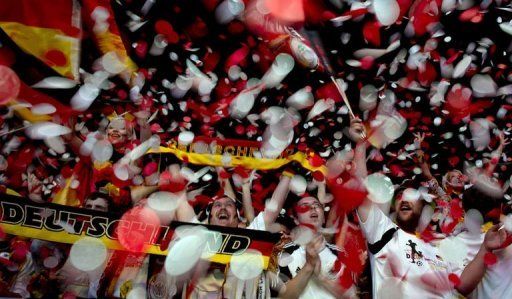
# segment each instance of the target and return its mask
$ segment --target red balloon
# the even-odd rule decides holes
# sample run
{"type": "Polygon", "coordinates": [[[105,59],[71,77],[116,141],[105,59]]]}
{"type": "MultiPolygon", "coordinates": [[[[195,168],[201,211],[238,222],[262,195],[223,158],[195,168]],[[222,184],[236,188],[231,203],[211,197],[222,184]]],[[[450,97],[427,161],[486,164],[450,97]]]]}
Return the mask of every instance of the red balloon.
{"type": "Polygon", "coordinates": [[[8,67],[0,65],[0,104],[3,104],[9,100],[16,99],[19,93],[20,87],[20,81],[18,77],[14,71],[8,67]]]}
{"type": "Polygon", "coordinates": [[[160,227],[160,220],[153,210],[139,206],[136,206],[124,214],[121,219],[116,230],[119,242],[127,250],[134,252],[144,252],[147,247],[155,239],[154,231],[160,227]]]}

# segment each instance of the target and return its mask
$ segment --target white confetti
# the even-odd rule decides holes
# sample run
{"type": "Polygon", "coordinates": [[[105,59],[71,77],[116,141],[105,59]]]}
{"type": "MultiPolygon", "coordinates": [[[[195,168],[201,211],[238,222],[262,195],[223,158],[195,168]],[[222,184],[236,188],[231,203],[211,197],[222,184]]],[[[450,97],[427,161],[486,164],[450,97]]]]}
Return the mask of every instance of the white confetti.
{"type": "Polygon", "coordinates": [[[84,237],[79,240],[72,245],[69,256],[71,262],[74,267],[80,270],[85,272],[94,270],[101,266],[105,261],[107,257],[107,250],[103,242],[97,239],[88,237],[84,237]]]}
{"type": "Polygon", "coordinates": [[[262,273],[264,264],[262,253],[258,251],[253,249],[246,249],[248,250],[236,252],[232,257],[230,263],[230,271],[239,279],[243,280],[247,280],[252,279],[258,277],[262,273]]]}

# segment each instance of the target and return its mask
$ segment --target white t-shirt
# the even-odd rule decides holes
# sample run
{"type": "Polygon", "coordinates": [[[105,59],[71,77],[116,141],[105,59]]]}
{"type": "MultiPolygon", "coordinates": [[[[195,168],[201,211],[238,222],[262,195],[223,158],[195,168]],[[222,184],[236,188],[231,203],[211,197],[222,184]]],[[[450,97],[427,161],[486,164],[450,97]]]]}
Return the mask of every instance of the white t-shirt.
{"type": "Polygon", "coordinates": [[[370,261],[372,272],[372,289],[374,298],[453,298],[456,293],[447,276],[452,272],[452,266],[442,259],[437,248],[425,242],[414,235],[406,232],[399,228],[375,205],[371,205],[367,221],[360,221],[361,226],[368,243],[370,261]]]}
{"type": "MultiPolygon", "coordinates": [[[[487,267],[486,271],[482,280],[477,287],[471,294],[466,297],[471,298],[479,299],[502,298],[512,298],[512,246],[509,246],[503,249],[492,251],[497,257],[497,263],[487,267]]],[[[466,245],[467,250],[467,254],[463,261],[456,270],[456,273],[460,275],[469,262],[471,262],[477,254],[484,239],[485,234],[472,234],[467,231],[463,231],[457,235],[452,237],[466,245]]]]}
{"type": "MultiPolygon", "coordinates": [[[[280,265],[284,262],[288,264],[280,267],[280,273],[291,278],[295,277],[304,266],[306,262],[306,253],[305,248],[294,243],[290,243],[284,246],[283,251],[280,256],[280,265]]],[[[342,275],[343,271],[348,270],[343,266],[338,270],[334,270],[335,263],[341,250],[332,244],[326,244],[325,248],[319,253],[319,258],[321,262],[321,273],[324,277],[328,277],[335,280],[342,275]]],[[[304,299],[312,298],[325,299],[335,299],[335,297],[324,288],[316,283],[314,280],[310,279],[306,287],[299,298],[304,299]]]]}

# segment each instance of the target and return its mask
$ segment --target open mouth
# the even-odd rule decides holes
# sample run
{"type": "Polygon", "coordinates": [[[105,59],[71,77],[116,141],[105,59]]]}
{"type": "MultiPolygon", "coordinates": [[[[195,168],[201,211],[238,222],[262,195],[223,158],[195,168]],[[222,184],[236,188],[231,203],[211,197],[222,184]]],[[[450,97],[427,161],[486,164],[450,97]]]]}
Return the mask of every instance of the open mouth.
{"type": "Polygon", "coordinates": [[[311,213],[310,216],[311,219],[318,219],[319,215],[316,213],[311,213]]]}
{"type": "Polygon", "coordinates": [[[228,220],[229,218],[228,214],[224,212],[220,212],[217,216],[218,219],[221,220],[228,220]]]}
{"type": "Polygon", "coordinates": [[[401,204],[399,210],[402,211],[412,211],[412,207],[407,203],[405,202],[401,204]]]}

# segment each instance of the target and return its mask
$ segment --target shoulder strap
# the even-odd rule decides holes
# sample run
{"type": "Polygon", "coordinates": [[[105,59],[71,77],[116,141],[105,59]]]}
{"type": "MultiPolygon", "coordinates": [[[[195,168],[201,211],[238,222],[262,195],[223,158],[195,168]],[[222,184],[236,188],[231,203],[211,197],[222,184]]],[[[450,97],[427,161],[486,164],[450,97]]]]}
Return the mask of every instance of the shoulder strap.
{"type": "Polygon", "coordinates": [[[392,239],[395,233],[398,229],[397,227],[393,227],[395,228],[391,228],[385,232],[380,240],[372,244],[368,243],[368,249],[371,253],[375,255],[376,254],[392,239]]]}

